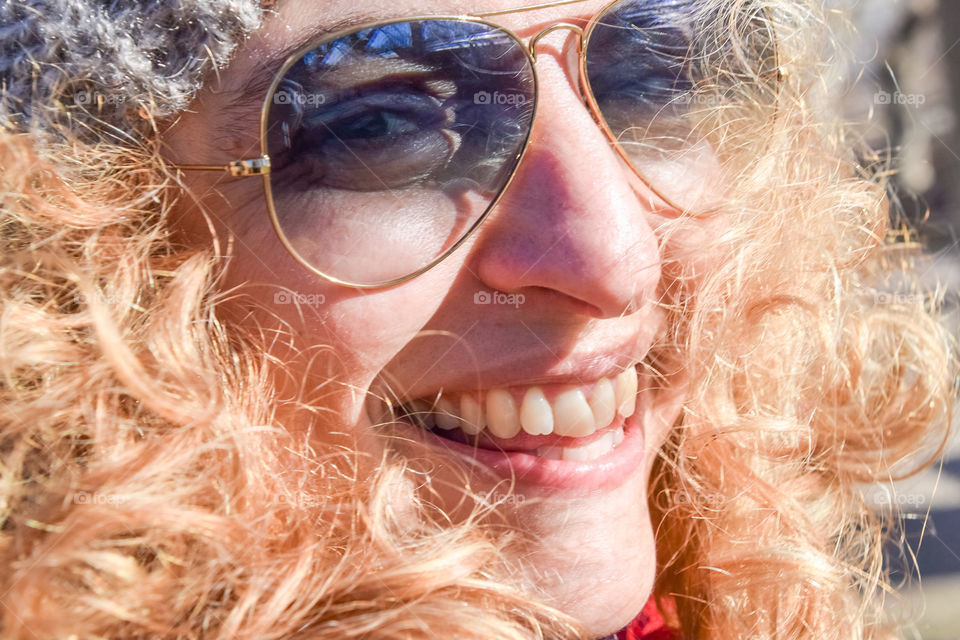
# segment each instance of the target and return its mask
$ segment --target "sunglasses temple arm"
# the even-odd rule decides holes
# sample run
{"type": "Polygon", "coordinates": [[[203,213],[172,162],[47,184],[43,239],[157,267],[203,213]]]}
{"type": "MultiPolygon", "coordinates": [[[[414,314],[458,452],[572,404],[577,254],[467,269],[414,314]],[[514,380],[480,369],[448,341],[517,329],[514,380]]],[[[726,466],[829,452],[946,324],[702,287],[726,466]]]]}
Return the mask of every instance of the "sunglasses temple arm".
{"type": "Polygon", "coordinates": [[[251,159],[230,161],[227,165],[207,165],[179,164],[171,165],[174,169],[192,171],[221,171],[229,173],[232,177],[239,177],[260,176],[269,174],[271,165],[269,157],[265,155],[260,157],[251,159]]]}

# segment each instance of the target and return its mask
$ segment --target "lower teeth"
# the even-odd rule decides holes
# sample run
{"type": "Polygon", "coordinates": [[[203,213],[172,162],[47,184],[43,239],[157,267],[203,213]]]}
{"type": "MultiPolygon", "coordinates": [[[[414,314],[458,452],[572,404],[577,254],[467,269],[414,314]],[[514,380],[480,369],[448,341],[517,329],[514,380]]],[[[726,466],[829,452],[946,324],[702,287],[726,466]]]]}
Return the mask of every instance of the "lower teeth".
{"type": "Polygon", "coordinates": [[[535,453],[538,457],[561,460],[574,461],[584,461],[597,459],[613,451],[624,439],[623,427],[619,426],[615,430],[608,432],[601,437],[581,447],[569,448],[552,446],[540,447],[535,453]]]}

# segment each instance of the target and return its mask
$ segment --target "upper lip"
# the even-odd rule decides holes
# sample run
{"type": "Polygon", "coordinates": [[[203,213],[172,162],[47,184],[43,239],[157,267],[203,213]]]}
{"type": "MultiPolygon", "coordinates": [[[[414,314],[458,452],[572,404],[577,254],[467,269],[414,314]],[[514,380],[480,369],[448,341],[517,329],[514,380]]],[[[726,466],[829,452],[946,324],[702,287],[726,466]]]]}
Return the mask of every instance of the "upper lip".
{"type": "Polygon", "coordinates": [[[531,327],[525,328],[537,338],[521,342],[507,339],[501,341],[496,331],[482,332],[472,347],[458,343],[457,349],[441,343],[444,350],[429,351],[419,343],[413,343],[396,355],[374,383],[373,390],[389,390],[390,397],[402,403],[417,399],[433,399],[440,393],[463,393],[515,386],[566,385],[591,384],[604,377],[612,377],[644,360],[660,338],[665,317],[655,315],[640,323],[633,323],[625,332],[621,324],[593,323],[572,342],[555,343],[541,340],[531,327]],[[470,353],[469,361],[463,353],[470,353]]]}
{"type": "Polygon", "coordinates": [[[474,372],[452,371],[442,377],[443,384],[438,386],[433,380],[437,376],[432,376],[421,383],[415,383],[405,389],[399,389],[394,385],[390,385],[400,403],[416,399],[431,399],[439,393],[458,393],[516,386],[572,385],[591,384],[604,377],[612,378],[631,366],[635,365],[643,359],[624,352],[597,354],[591,357],[566,360],[546,364],[507,360],[494,367],[474,372]],[[529,375],[524,372],[537,371],[550,371],[541,375],[529,375]]]}

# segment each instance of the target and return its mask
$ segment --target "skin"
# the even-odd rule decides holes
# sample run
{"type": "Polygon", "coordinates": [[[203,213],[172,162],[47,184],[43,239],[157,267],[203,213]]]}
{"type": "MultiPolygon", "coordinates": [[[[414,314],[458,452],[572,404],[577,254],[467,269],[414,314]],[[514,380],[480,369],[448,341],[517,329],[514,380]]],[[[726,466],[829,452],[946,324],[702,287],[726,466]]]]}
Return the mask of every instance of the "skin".
{"type": "MultiPolygon", "coordinates": [[[[185,240],[209,247],[211,227],[219,239],[236,238],[223,287],[234,287],[263,303],[257,309],[235,310],[232,322],[284,331],[290,338],[273,349],[290,374],[278,380],[291,393],[302,389],[335,411],[359,446],[375,452],[385,445],[373,432],[363,407],[367,390],[388,378],[399,395],[414,397],[444,388],[479,389],[550,382],[589,383],[642,360],[666,327],[657,297],[702,235],[716,235],[721,221],[704,217],[689,231],[663,242],[663,225],[678,214],[651,192],[617,154],[580,100],[576,67],[568,62],[576,38],[566,29],[547,36],[536,49],[541,100],[528,152],[506,194],[475,235],[440,265],[413,280],[392,288],[362,291],[332,284],[306,270],[289,255],[269,225],[260,180],[225,180],[217,174],[190,174],[190,189],[207,213],[186,198],[176,225],[185,240]],[[477,307],[472,301],[478,290],[524,294],[524,305],[477,307]],[[275,292],[287,290],[320,304],[275,304],[275,292]],[[344,384],[323,386],[331,377],[344,384]]],[[[531,499],[519,507],[504,508],[503,517],[539,543],[515,560],[555,606],[579,620],[596,638],[617,631],[634,617],[649,597],[655,571],[654,537],[645,499],[651,466],[682,405],[685,379],[680,374],[664,386],[641,375],[638,411],[646,442],[645,463],[613,489],[585,492],[541,492],[518,481],[517,492],[531,499]]],[[[360,10],[383,18],[497,9],[535,3],[482,0],[465,7],[447,0],[397,0],[391,3],[288,0],[279,4],[262,29],[240,48],[234,62],[207,86],[192,108],[172,126],[166,138],[170,158],[175,162],[212,163],[258,155],[257,125],[263,93],[245,97],[240,90],[251,71],[304,35],[360,10]]],[[[553,22],[586,20],[607,3],[589,2],[492,18],[527,39],[553,22]]],[[[472,481],[474,491],[492,491],[494,482],[479,475],[472,481]]],[[[694,251],[697,272],[709,268],[710,258],[694,251]]],[[[436,451],[435,468],[443,475],[447,455],[436,451]]]]}

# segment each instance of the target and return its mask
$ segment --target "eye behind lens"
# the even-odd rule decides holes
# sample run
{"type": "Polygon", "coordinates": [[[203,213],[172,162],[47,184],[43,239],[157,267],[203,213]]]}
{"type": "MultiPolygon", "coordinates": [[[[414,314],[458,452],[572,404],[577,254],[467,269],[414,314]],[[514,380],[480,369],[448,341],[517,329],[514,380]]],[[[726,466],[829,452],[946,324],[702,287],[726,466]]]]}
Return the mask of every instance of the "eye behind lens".
{"type": "Polygon", "coordinates": [[[288,64],[266,115],[265,145],[274,165],[268,179],[277,230],[301,261],[317,272],[348,283],[367,285],[400,279],[437,261],[459,243],[496,200],[510,179],[531,130],[535,95],[533,72],[525,47],[510,34],[481,21],[432,19],[389,23],[322,41],[288,64]],[[391,259],[371,262],[370,256],[391,253],[391,259]]]}

